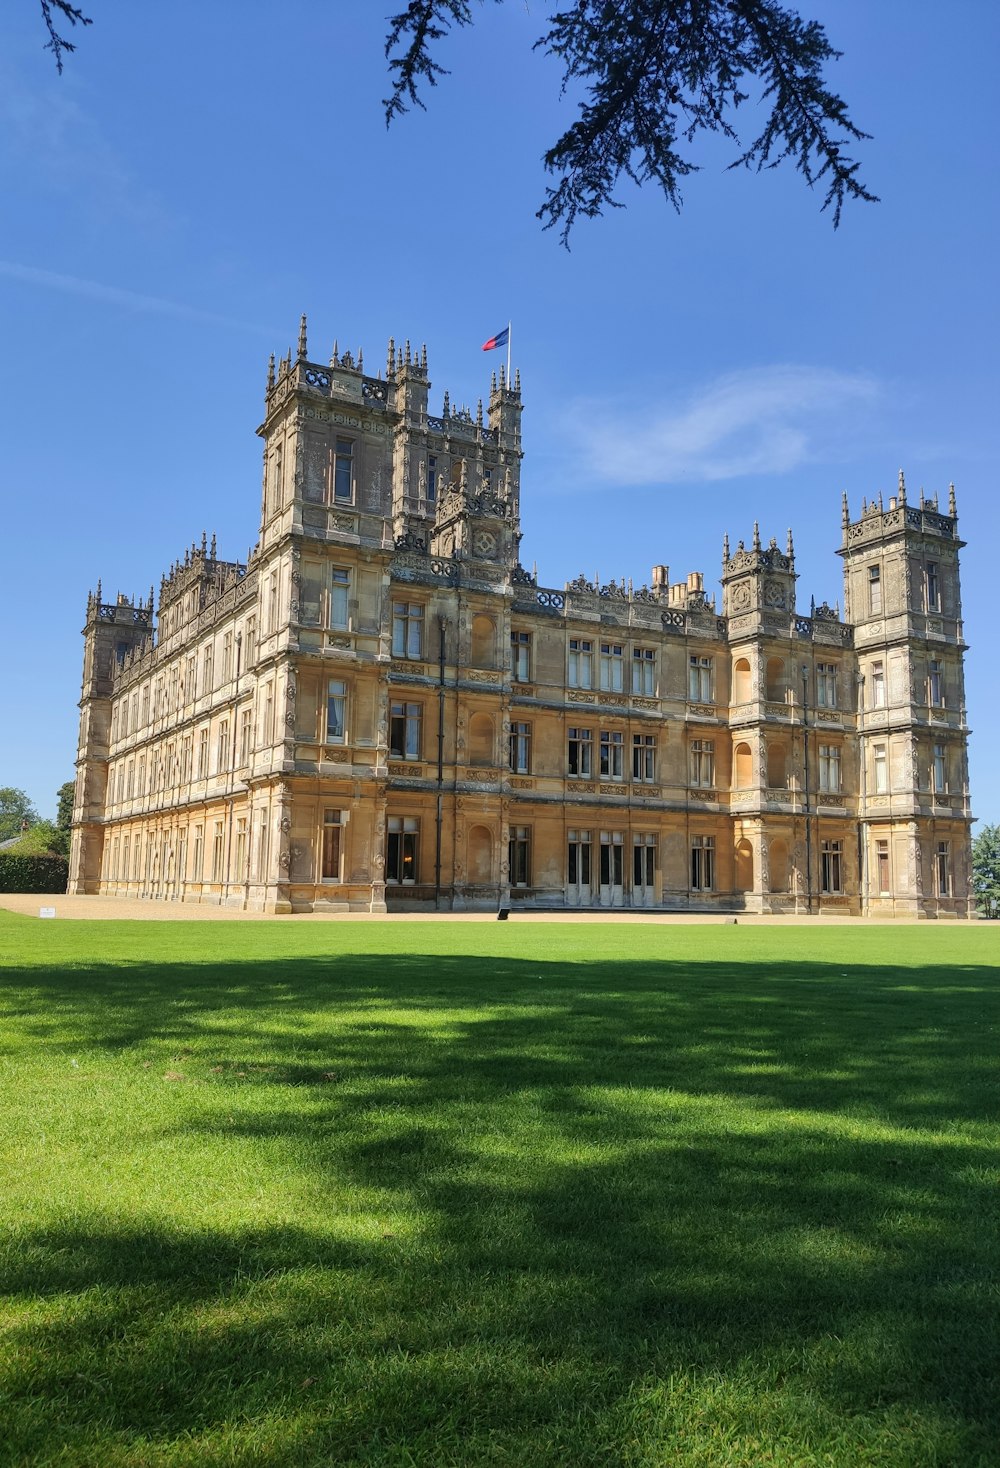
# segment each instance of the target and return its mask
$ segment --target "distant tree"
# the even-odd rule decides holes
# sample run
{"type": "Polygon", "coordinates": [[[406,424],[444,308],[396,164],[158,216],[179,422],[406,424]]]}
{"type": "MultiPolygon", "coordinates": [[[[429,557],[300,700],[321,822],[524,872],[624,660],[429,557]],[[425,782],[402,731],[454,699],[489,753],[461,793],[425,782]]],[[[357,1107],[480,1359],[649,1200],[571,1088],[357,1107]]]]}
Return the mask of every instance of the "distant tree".
{"type": "Polygon", "coordinates": [[[72,815],[75,782],[71,781],[62,785],[57,793],[58,804],[56,820],[49,842],[49,850],[59,855],[68,856],[70,851],[72,815]]]}
{"type": "Polygon", "coordinates": [[[1000,825],[986,825],[974,840],[972,847],[972,864],[973,888],[978,907],[986,918],[1000,917],[1000,825]]]}
{"type": "MultiPolygon", "coordinates": [[[[558,59],[563,68],[563,91],[580,82],[587,90],[574,122],[542,158],[547,171],[559,178],[537,215],[547,228],[558,225],[564,245],[578,215],[597,217],[605,207],[622,207],[612,196],[622,175],[638,184],[655,183],[678,211],[682,203],[680,182],[698,167],[676,149],[703,132],[721,133],[741,150],[729,167],[745,166],[759,172],[790,158],[808,184],[825,183],[824,209],[831,206],[834,228],[838,225],[847,198],[878,202],[857,176],[859,166],[844,150],[867,136],[849,118],[845,102],[824,85],[823,64],[838,58],[821,25],[772,0],[590,0],[575,0],[554,14],[535,47],[558,59]],[[745,147],[731,119],[752,94],[743,88],[754,78],[770,111],[759,134],[745,147]]],[[[453,27],[473,23],[471,0],[409,0],[405,8],[391,17],[386,49],[393,88],[385,103],[387,125],[412,104],[424,106],[418,90],[448,73],[432,57],[433,46],[453,27]]]]}
{"type": "Polygon", "coordinates": [[[53,822],[46,820],[38,820],[20,836],[15,845],[9,849],[14,855],[45,855],[52,854],[64,856],[68,855],[68,832],[59,829],[53,822]]]}
{"type": "MultiPolygon", "coordinates": [[[[555,10],[534,47],[558,59],[563,70],[562,91],[578,84],[586,89],[574,122],[543,156],[544,167],[557,181],[537,214],[546,228],[557,226],[564,245],[578,216],[591,218],[622,204],[613,197],[622,176],[638,184],[655,183],[678,212],[682,204],[681,182],[699,167],[678,150],[704,132],[721,134],[739,150],[730,166],[762,171],[790,158],[810,187],[822,182],[835,229],[847,199],[878,202],[857,176],[859,167],[846,150],[869,136],[850,120],[845,102],[824,84],[823,67],[840,56],[821,26],[774,0],[599,0],[568,0],[565,8],[555,10]],[[735,112],[751,99],[752,83],[769,109],[757,136],[744,144],[734,126],[735,112]]],[[[408,0],[404,8],[390,16],[385,48],[393,88],[384,103],[387,125],[413,105],[424,107],[419,91],[447,73],[431,53],[451,28],[468,26],[475,20],[471,0],[408,0]]],[[[61,73],[64,55],[75,49],[64,28],[91,25],[91,19],[67,0],[39,0],[51,50],[61,73]]]]}
{"type": "Polygon", "coordinates": [[[21,834],[24,830],[37,823],[38,816],[26,792],[16,787],[0,787],[0,841],[8,840],[21,834]]]}
{"type": "Polygon", "coordinates": [[[61,785],[57,792],[57,809],[56,824],[59,829],[68,831],[71,827],[76,785],[74,780],[69,780],[61,785]]]}

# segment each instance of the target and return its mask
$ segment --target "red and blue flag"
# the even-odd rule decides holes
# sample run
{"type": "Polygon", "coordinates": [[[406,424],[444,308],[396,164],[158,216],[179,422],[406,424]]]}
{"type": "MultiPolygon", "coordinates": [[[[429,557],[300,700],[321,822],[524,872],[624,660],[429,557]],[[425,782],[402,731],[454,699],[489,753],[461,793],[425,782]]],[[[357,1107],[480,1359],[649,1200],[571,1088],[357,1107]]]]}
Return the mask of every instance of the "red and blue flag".
{"type": "Polygon", "coordinates": [[[487,351],[506,346],[508,342],[510,329],[509,325],[486,341],[483,345],[482,350],[487,351]]]}

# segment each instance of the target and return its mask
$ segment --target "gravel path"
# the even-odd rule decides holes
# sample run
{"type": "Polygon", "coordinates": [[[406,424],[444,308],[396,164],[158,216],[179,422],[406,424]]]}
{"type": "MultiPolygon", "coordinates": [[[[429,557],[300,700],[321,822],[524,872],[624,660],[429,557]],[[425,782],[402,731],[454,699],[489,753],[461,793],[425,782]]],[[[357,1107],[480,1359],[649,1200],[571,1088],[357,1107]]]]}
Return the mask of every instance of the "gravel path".
{"type": "MultiPolygon", "coordinates": [[[[38,918],[41,908],[54,908],[56,919],[101,919],[149,921],[269,921],[283,923],[360,921],[369,922],[421,921],[438,922],[495,922],[496,912],[425,912],[381,914],[359,913],[307,913],[280,915],[244,911],[211,905],[91,896],[0,894],[0,909],[38,918]]],[[[683,924],[724,925],[735,921],[731,914],[664,913],[629,911],[578,911],[543,912],[514,909],[510,918],[517,922],[683,924]]],[[[844,916],[776,916],[742,913],[737,916],[740,926],[809,925],[863,926],[912,924],[917,920],[860,918],[844,916]]]]}

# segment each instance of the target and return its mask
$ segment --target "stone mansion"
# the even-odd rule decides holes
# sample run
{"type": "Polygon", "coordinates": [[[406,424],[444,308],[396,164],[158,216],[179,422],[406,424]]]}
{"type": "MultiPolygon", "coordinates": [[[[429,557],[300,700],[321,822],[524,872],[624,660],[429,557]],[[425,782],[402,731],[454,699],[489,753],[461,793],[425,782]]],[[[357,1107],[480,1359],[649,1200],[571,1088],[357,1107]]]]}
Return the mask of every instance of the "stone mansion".
{"type": "Polygon", "coordinates": [[[311,361],[303,318],[297,350],[269,368],[263,425],[264,467],[259,537],[247,563],[222,560],[202,537],[162,577],[157,601],[88,597],[70,891],[162,898],[271,912],[535,907],[970,917],[970,826],[956,500],[908,499],[902,473],[894,497],[842,510],[843,610],[798,607],[793,540],[724,542],[719,608],[697,572],[672,583],[666,566],[654,566],[648,586],[577,581],[548,589],[520,565],[521,392],[519,375],[494,377],[486,408],[430,411],[427,354],[389,344],[385,374],[367,375],[360,352],[311,361]]]}

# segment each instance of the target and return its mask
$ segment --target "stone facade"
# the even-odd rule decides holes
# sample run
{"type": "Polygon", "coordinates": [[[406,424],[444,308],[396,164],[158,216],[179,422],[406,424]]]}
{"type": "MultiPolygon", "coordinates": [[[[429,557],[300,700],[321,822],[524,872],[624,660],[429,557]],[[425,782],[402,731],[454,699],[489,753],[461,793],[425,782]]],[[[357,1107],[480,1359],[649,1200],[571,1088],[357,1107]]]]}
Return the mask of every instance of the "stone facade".
{"type": "Polygon", "coordinates": [[[721,609],[696,572],[673,584],[664,565],[642,587],[578,579],[561,589],[544,588],[520,564],[521,381],[494,377],[487,407],[429,412],[427,358],[389,345],[386,375],[367,376],[361,356],[335,351],[328,366],[309,360],[304,317],[297,350],[268,371],[260,534],[247,562],[222,561],[205,538],[169,569],[155,600],[88,598],[70,891],[167,898],[277,912],[538,906],[969,917],[973,913],[956,503],[908,502],[902,475],[896,497],[841,516],[846,606],[797,609],[793,541],[724,545],[721,609]]]}

